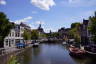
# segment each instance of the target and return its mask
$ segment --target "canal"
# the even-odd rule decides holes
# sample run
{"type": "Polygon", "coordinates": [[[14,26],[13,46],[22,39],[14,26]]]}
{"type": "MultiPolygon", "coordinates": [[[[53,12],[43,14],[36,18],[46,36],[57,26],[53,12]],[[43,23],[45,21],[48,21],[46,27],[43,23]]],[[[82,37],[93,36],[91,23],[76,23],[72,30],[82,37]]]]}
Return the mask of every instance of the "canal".
{"type": "MultiPolygon", "coordinates": [[[[43,44],[45,43],[41,44],[37,47],[33,47],[29,49],[28,49],[22,53],[21,53],[12,59],[11,58],[11,62],[14,61],[12,62],[16,62],[16,64],[96,64],[94,63],[96,60],[94,59],[87,58],[81,59],[74,58],[69,55],[68,49],[65,45],[59,44],[43,44]]],[[[9,64],[11,64],[10,62],[9,64]]]]}

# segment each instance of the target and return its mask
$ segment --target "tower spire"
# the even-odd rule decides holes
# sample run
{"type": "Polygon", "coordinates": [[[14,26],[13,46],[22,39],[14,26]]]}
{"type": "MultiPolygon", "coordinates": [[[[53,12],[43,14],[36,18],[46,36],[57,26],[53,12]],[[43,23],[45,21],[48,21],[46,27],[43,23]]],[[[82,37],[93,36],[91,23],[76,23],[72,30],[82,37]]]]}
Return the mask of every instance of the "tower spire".
{"type": "Polygon", "coordinates": [[[39,25],[39,28],[41,28],[41,22],[39,25]]]}

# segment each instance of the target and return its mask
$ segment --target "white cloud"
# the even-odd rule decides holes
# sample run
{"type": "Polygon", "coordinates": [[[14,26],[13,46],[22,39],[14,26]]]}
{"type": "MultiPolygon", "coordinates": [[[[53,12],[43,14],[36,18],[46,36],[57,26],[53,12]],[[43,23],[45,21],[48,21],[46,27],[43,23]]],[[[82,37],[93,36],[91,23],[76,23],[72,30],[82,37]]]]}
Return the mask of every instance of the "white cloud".
{"type": "Polygon", "coordinates": [[[4,0],[0,0],[0,5],[6,5],[6,1],[4,0]]]}
{"type": "Polygon", "coordinates": [[[54,6],[55,4],[54,0],[31,0],[31,3],[37,7],[43,10],[50,10],[50,7],[54,6]]]}
{"type": "Polygon", "coordinates": [[[45,22],[43,21],[36,21],[36,24],[45,24],[45,22]]]}
{"type": "Polygon", "coordinates": [[[36,25],[35,27],[34,24],[30,24],[28,25],[32,28],[30,29],[37,29],[36,25]]]}
{"type": "Polygon", "coordinates": [[[40,23],[41,25],[42,23],[42,27],[45,28],[44,24],[45,26],[45,22],[41,21],[34,21],[36,22],[32,22],[28,23],[30,22],[26,23],[27,24],[32,28],[30,29],[37,29],[40,23]]]}
{"type": "Polygon", "coordinates": [[[22,22],[27,22],[27,21],[32,19],[31,15],[30,17],[29,15],[28,17],[18,20],[15,21],[16,24],[20,24],[22,22]]]}

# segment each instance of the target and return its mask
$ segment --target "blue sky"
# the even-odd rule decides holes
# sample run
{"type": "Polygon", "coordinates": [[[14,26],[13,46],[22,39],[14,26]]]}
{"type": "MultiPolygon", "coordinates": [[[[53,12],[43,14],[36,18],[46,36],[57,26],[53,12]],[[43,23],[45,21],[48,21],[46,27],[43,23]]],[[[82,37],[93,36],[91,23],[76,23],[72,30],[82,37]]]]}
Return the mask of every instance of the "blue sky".
{"type": "Polygon", "coordinates": [[[95,10],[96,12],[96,0],[0,0],[0,12],[4,12],[6,15],[7,13],[7,15],[11,22],[13,22],[18,23],[23,22],[31,26],[32,29],[34,29],[38,27],[38,23],[39,25],[41,22],[42,26],[47,33],[49,30],[56,31],[60,28],[63,27],[69,28],[71,24],[71,23],[76,22],[82,22],[83,18],[88,19],[88,17],[93,15],[94,13],[95,10]]]}

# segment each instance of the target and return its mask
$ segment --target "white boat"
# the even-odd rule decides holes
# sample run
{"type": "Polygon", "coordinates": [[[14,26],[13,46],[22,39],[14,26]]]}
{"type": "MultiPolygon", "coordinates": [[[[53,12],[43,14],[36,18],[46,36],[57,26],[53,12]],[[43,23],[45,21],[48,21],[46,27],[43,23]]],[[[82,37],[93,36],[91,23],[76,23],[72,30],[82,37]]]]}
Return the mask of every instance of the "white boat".
{"type": "Polygon", "coordinates": [[[67,44],[65,41],[62,43],[63,45],[67,44]]]}
{"type": "Polygon", "coordinates": [[[33,46],[38,46],[40,42],[38,41],[34,41],[33,44],[33,46]]]}
{"type": "Polygon", "coordinates": [[[38,46],[39,44],[39,42],[37,42],[32,45],[34,46],[38,46]]]}

